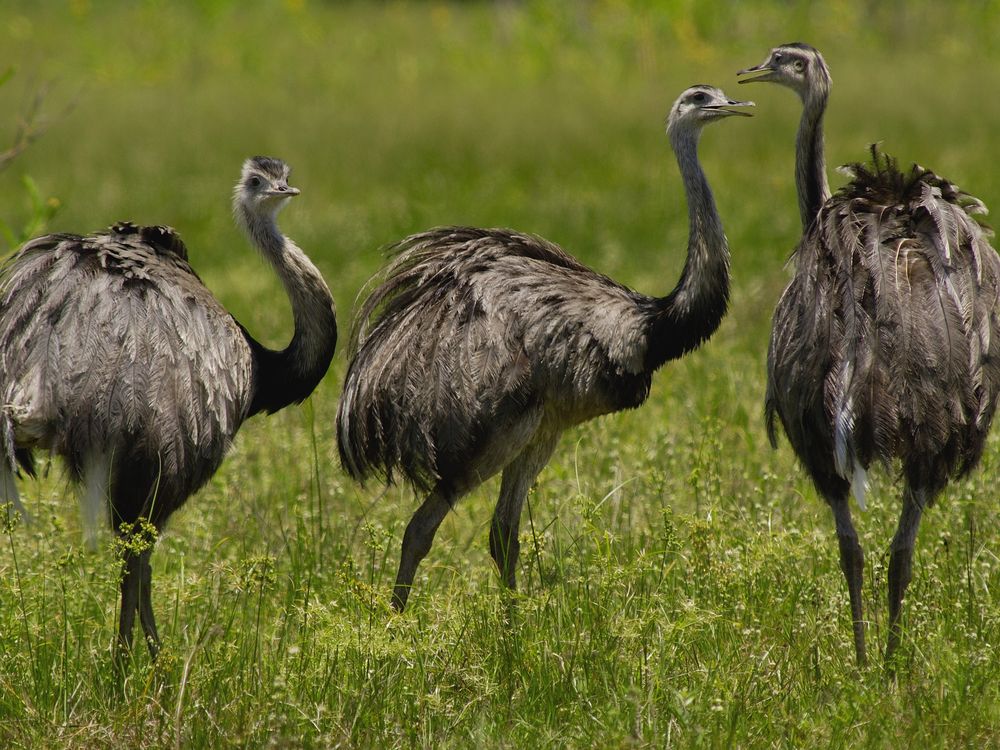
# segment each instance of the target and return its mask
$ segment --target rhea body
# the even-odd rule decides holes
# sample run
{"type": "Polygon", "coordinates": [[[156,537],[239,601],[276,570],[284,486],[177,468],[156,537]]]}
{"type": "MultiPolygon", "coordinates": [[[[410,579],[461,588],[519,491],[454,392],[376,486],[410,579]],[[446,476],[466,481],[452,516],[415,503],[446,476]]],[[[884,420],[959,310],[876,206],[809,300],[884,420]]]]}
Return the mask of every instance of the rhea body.
{"type": "Polygon", "coordinates": [[[377,474],[391,481],[398,471],[427,496],[406,527],[392,605],[404,608],[418,564],[430,549],[436,530],[456,500],[502,470],[501,485],[489,535],[491,553],[506,586],[515,587],[519,519],[527,493],[565,429],[603,414],[640,406],[648,396],[653,371],[697,347],[716,330],[726,310],[729,288],[729,249],[709,185],[696,157],[698,140],[704,125],[744,111],[750,102],[735,102],[713,86],[687,88],[671,108],[667,131],[680,168],[689,205],[690,231],[687,259],[680,281],[666,297],[645,296],[593,271],[555,245],[538,237],[505,229],[438,228],[405,239],[394,247],[395,257],[359,311],[352,341],[350,362],[339,407],[337,430],[342,465],[353,478],[363,480],[377,474]]]}
{"type": "Polygon", "coordinates": [[[888,581],[889,626],[886,649],[887,662],[900,644],[902,599],[912,575],[912,558],[921,515],[951,479],[963,476],[979,462],[995,409],[1000,379],[1000,330],[996,313],[1000,287],[1000,261],[976,215],[986,213],[984,205],[944,179],[917,165],[905,173],[872,146],[872,162],[843,168],[852,180],[831,197],[824,168],[822,121],[830,89],[830,75],[821,54],[809,45],[791,44],[774,48],[762,64],[740,72],[744,82],[767,81],[787,86],[799,95],[804,105],[796,142],[796,177],[803,234],[794,254],[795,273],[775,308],[768,358],[768,381],[765,411],[772,444],[779,420],[793,448],[832,511],[839,541],[841,565],[849,588],[857,663],[866,662],[865,627],[862,604],[863,555],[847,501],[852,490],[864,508],[867,470],[874,461],[898,465],[903,482],[902,509],[890,550],[888,581]]]}
{"type": "MultiPolygon", "coordinates": [[[[257,157],[245,161],[233,198],[234,218],[281,279],[292,304],[295,332],[287,349],[273,352],[254,340],[202,283],[188,261],[187,249],[171,228],[124,223],[92,235],[52,234],[27,242],[0,270],[0,498],[23,511],[13,479],[17,466],[32,475],[34,449],[46,449],[64,458],[72,477],[83,484],[82,511],[91,534],[103,516],[121,536],[135,535],[144,520],[161,529],[171,514],[214,474],[243,420],[262,411],[270,413],[306,398],[327,371],[338,335],[332,297],[319,271],[299,248],[277,228],[276,214],[299,190],[288,185],[288,166],[276,159],[257,157]]],[[[128,543],[124,546],[118,653],[130,651],[136,612],[152,656],[160,645],[151,602],[150,544],[128,543]]]]}

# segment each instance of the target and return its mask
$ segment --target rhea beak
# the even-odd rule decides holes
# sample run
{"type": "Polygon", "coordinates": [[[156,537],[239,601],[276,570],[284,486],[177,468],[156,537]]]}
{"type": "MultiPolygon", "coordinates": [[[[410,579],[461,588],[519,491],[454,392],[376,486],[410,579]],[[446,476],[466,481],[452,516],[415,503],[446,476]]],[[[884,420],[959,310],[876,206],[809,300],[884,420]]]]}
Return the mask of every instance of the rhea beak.
{"type": "Polygon", "coordinates": [[[769,65],[769,62],[765,62],[759,65],[742,70],[737,73],[737,77],[744,77],[737,83],[742,84],[756,82],[764,82],[772,80],[776,71],[769,65]]]}
{"type": "Polygon", "coordinates": [[[754,101],[745,101],[729,100],[724,104],[706,106],[705,109],[710,111],[720,116],[731,116],[735,115],[742,116],[751,117],[752,113],[742,108],[756,107],[754,101]]]}
{"type": "Polygon", "coordinates": [[[297,188],[289,186],[286,184],[280,184],[274,188],[268,191],[268,194],[275,197],[293,197],[300,194],[300,190],[297,188]]]}

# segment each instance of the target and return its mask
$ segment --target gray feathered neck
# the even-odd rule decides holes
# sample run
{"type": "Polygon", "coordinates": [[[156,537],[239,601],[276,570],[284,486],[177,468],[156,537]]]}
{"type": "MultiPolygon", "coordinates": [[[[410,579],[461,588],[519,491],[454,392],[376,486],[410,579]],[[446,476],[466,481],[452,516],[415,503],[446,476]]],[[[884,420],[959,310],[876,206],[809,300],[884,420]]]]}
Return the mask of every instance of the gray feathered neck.
{"type": "Polygon", "coordinates": [[[277,207],[270,213],[256,213],[236,198],[234,202],[234,217],[251,241],[273,268],[281,280],[291,303],[295,333],[286,349],[277,351],[266,348],[244,330],[255,356],[258,376],[250,414],[265,411],[271,413],[293,403],[298,403],[311,393],[327,371],[336,346],[337,330],[334,303],[329,289],[315,265],[295,243],[280,232],[276,222],[277,207]]]}
{"type": "Polygon", "coordinates": [[[651,320],[645,368],[650,371],[696,348],[711,336],[718,327],[727,309],[729,294],[729,249],[711,189],[697,157],[700,128],[669,130],[670,139],[684,184],[689,214],[689,237],[686,262],[677,285],[667,296],[656,300],[656,310],[651,320]]]}
{"type": "Polygon", "coordinates": [[[826,173],[823,125],[823,119],[829,96],[831,81],[827,67],[818,53],[814,61],[818,67],[815,82],[805,91],[799,93],[804,106],[796,138],[796,184],[803,231],[807,229],[831,195],[826,173]]]}

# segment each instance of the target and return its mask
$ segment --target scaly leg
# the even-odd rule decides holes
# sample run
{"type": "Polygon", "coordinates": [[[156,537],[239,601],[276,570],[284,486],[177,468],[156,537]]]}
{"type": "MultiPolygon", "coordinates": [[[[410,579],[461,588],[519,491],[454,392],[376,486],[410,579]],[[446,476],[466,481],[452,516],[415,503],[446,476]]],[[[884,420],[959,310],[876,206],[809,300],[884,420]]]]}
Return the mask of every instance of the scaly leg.
{"type": "Polygon", "coordinates": [[[118,639],[115,651],[115,660],[119,667],[123,666],[126,659],[131,658],[134,623],[139,603],[141,583],[141,567],[140,556],[126,548],[122,554],[121,606],[119,622],[118,639]]]}
{"type": "Polygon", "coordinates": [[[151,599],[151,578],[152,574],[150,560],[152,548],[144,550],[139,556],[140,560],[140,580],[138,610],[140,622],[151,658],[156,659],[160,646],[160,640],[157,629],[151,599]]]}
{"type": "Polygon", "coordinates": [[[151,599],[151,567],[150,560],[153,547],[149,546],[139,551],[127,548],[122,553],[123,572],[121,584],[121,605],[118,638],[114,660],[122,667],[126,659],[131,658],[135,618],[138,614],[150,655],[153,660],[157,657],[160,645],[151,599]]]}
{"type": "Polygon", "coordinates": [[[550,458],[556,443],[555,439],[547,439],[530,445],[503,470],[499,497],[496,505],[489,537],[490,551],[505,585],[512,589],[516,589],[516,569],[520,546],[518,538],[520,518],[524,502],[533,483],[550,458]]]}
{"type": "Polygon", "coordinates": [[[841,564],[848,586],[853,626],[857,662],[860,667],[866,665],[865,624],[863,617],[862,588],[864,557],[852,520],[846,490],[841,496],[828,500],[835,520],[840,549],[841,564]]]}
{"type": "Polygon", "coordinates": [[[395,610],[401,612],[405,607],[417,567],[430,550],[436,531],[452,506],[453,496],[445,494],[439,486],[431,492],[412,517],[404,533],[400,563],[393,592],[392,605],[395,610]]]}
{"type": "Polygon", "coordinates": [[[907,487],[903,499],[903,505],[896,533],[892,541],[888,575],[889,628],[885,657],[886,661],[890,661],[900,642],[901,628],[900,622],[902,601],[907,587],[912,577],[912,556],[922,513],[926,504],[925,495],[922,491],[907,487]]]}

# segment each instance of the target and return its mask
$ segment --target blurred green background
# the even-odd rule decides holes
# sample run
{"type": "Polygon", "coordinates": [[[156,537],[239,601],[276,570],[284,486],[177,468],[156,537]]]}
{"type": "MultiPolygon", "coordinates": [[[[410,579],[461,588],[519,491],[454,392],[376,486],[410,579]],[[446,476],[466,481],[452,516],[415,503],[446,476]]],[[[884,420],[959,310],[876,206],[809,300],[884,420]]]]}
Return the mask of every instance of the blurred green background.
{"type": "Polygon", "coordinates": [[[264,273],[233,274],[234,263],[251,263],[228,218],[228,193],[244,157],[258,152],[280,156],[290,163],[304,195],[284,221],[331,280],[344,313],[362,281],[378,263],[377,247],[415,230],[442,223],[514,226],[550,237],[617,278],[650,292],[665,287],[681,260],[686,225],[676,172],[660,125],[676,94],[690,83],[708,82],[759,100],[757,119],[710,133],[702,150],[734,250],[737,291],[761,279],[781,279],[780,263],[797,237],[790,163],[798,103],[788,92],[757,86],[736,91],[734,71],[760,61],[773,43],[804,40],[824,51],[835,78],[827,128],[829,167],[862,157],[868,143],[879,140],[905,163],[914,159],[942,172],[994,206],[998,198],[987,144],[998,123],[1000,72],[995,52],[1000,10],[991,2],[677,2],[318,3],[303,2],[95,3],[80,1],[7,3],[0,24],[0,60],[19,71],[0,98],[6,128],[32,88],[50,81],[49,111],[76,104],[1,180],[0,216],[16,225],[28,208],[19,199],[18,171],[32,175],[44,194],[59,197],[63,207],[51,228],[89,231],[123,218],[174,225],[185,237],[197,263],[225,303],[252,326],[281,328],[253,298],[272,283],[264,273]]]}
{"type": "MultiPolygon", "coordinates": [[[[684,262],[688,213],[662,124],[674,99],[688,84],[710,83],[758,103],[754,118],[711,127],[700,150],[733,251],[732,312],[710,343],[659,373],[644,409],[599,420],[567,435],[531,498],[517,624],[506,623],[485,538],[496,482],[465,499],[443,525],[404,618],[390,618],[386,608],[401,532],[417,501],[406,488],[355,487],[337,465],[332,425],[346,358],[342,344],[328,378],[305,406],[248,422],[219,475],[174,518],[153,559],[164,655],[154,667],[143,656],[122,690],[107,683],[117,583],[108,549],[84,554],[71,490],[58,469],[23,487],[38,524],[8,532],[0,559],[0,744],[24,746],[246,746],[486,747],[777,746],[988,746],[1000,736],[996,643],[1000,638],[1000,515],[995,507],[996,439],[976,477],[949,490],[922,526],[907,614],[912,630],[898,684],[889,684],[878,668],[855,672],[846,597],[831,520],[784,444],[776,453],[766,445],[761,417],[765,353],[772,308],[788,278],[785,262],[800,233],[793,177],[793,140],[801,106],[792,93],[769,85],[737,86],[735,71],[761,62],[774,44],[804,40],[823,51],[834,78],[826,129],[828,167],[860,159],[875,140],[904,164],[918,160],[993,206],[1000,206],[1000,3],[990,2],[602,0],[570,2],[71,2],[0,2],[0,68],[15,74],[0,90],[0,150],[13,138],[18,117],[42,88],[49,130],[0,175],[0,220],[17,231],[35,218],[25,176],[58,208],[47,229],[88,233],[122,219],[175,226],[204,282],[261,341],[283,347],[292,323],[279,283],[232,226],[228,199],[244,157],[260,153],[286,159],[302,195],[281,215],[283,226],[331,282],[345,333],[356,296],[382,262],[381,246],[436,224],[508,226],[543,235],[614,278],[650,294],[670,290],[684,262]]],[[[869,558],[865,583],[873,653],[884,637],[885,554],[898,506],[890,475],[876,475],[871,511],[857,520],[869,558]]]]}

